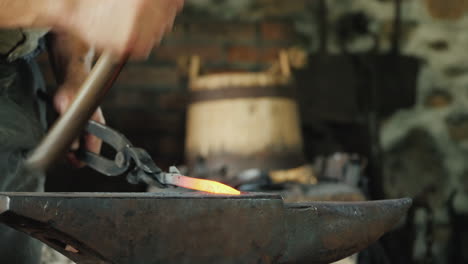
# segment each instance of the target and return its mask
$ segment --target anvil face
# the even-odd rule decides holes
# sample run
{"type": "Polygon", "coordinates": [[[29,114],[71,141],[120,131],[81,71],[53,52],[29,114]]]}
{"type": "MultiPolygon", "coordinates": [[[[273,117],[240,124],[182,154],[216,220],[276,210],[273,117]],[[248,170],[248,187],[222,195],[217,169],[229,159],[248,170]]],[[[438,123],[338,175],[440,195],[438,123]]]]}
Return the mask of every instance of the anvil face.
{"type": "Polygon", "coordinates": [[[294,263],[300,262],[317,263],[327,263],[347,256],[365,248],[393,226],[407,210],[411,203],[409,199],[356,203],[314,203],[286,206],[280,196],[265,194],[245,194],[237,196],[225,196],[196,193],[171,194],[153,193],[82,193],[78,194],[46,193],[0,193],[0,221],[12,227],[39,239],[78,263],[112,263],[119,264],[142,263],[294,263]]]}

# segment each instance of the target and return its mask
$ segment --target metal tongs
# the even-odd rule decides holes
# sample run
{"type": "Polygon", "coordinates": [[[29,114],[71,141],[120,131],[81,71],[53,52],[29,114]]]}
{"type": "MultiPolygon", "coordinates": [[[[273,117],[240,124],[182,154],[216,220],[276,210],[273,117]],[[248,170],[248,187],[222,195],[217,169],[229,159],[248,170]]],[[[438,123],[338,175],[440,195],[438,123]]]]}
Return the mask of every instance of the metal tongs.
{"type": "Polygon", "coordinates": [[[165,172],[156,165],[147,151],[141,148],[134,147],[130,141],[122,134],[105,125],[93,121],[89,121],[85,129],[89,133],[97,137],[116,151],[115,158],[112,160],[98,154],[87,151],[83,151],[78,154],[79,159],[93,169],[107,176],[114,176],[127,175],[127,181],[134,184],[143,183],[157,186],[161,188],[165,188],[169,186],[175,186],[214,193],[221,194],[240,194],[240,192],[228,186],[218,182],[194,178],[183,176],[175,166],[170,167],[169,172],[165,172]]]}
{"type": "Polygon", "coordinates": [[[85,129],[89,133],[97,137],[110,146],[116,151],[115,158],[112,160],[95,153],[87,151],[83,151],[77,155],[80,160],[93,169],[107,176],[119,176],[127,173],[127,179],[130,183],[137,184],[143,182],[147,184],[153,184],[162,188],[167,187],[168,181],[166,180],[175,174],[180,175],[180,173],[176,167],[171,167],[171,171],[168,173],[163,172],[153,161],[148,152],[143,149],[135,147],[132,144],[123,134],[114,130],[109,127],[94,121],[89,121],[85,129]]]}

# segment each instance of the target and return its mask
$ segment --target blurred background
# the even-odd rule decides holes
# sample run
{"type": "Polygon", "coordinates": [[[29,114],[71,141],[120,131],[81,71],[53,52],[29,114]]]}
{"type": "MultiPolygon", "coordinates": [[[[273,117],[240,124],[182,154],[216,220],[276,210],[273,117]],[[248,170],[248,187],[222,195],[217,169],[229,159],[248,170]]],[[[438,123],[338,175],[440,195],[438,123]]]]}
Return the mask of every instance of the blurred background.
{"type": "MultiPolygon", "coordinates": [[[[137,146],[145,148],[162,169],[177,164],[194,176],[212,178],[249,191],[281,191],[288,201],[319,200],[355,200],[412,197],[415,203],[408,216],[398,229],[387,235],[376,245],[364,252],[355,261],[359,263],[468,263],[468,227],[468,103],[468,1],[455,0],[186,0],[186,7],[177,20],[174,30],[146,61],[128,64],[102,106],[109,126],[121,131],[137,146]],[[249,142],[263,139],[267,141],[259,151],[249,142]],[[249,92],[239,93],[239,87],[247,87],[249,92]],[[245,164],[248,159],[260,165],[245,164]],[[219,89],[219,93],[202,92],[219,89]],[[251,109],[244,113],[235,109],[251,109]],[[213,115],[217,108],[222,115],[213,115]]],[[[147,187],[130,185],[123,179],[114,179],[98,175],[87,169],[76,170],[63,163],[50,173],[47,183],[47,191],[145,191],[147,187]]],[[[49,87],[54,85],[45,54],[40,60],[44,67],[49,87]]]]}

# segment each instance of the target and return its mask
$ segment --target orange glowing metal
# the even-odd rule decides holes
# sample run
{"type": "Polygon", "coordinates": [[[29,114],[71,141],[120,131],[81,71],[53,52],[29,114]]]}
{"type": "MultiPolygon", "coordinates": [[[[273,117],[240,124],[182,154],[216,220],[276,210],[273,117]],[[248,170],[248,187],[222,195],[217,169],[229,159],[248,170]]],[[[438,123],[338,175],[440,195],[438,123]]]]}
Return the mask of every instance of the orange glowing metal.
{"type": "Polygon", "coordinates": [[[179,175],[174,175],[171,179],[171,184],[181,187],[215,194],[239,195],[241,194],[241,192],[231,187],[221,183],[214,181],[204,179],[200,179],[179,175]]]}

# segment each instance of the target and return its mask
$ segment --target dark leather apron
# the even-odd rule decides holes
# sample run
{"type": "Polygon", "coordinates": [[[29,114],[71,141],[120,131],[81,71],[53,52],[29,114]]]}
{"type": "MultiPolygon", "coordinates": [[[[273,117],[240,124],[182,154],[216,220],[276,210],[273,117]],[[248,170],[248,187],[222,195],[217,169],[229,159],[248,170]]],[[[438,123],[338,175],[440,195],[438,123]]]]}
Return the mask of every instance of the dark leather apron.
{"type": "MultiPolygon", "coordinates": [[[[25,175],[19,175],[19,170],[25,158],[25,154],[37,144],[45,132],[45,124],[40,121],[44,108],[41,101],[37,99],[37,92],[44,89],[44,83],[36,63],[31,59],[34,50],[37,50],[37,39],[28,42],[27,34],[22,34],[27,37],[20,43],[16,43],[10,38],[19,35],[13,32],[0,31],[0,48],[7,49],[9,44],[16,44],[6,53],[0,54],[0,191],[17,192],[26,192],[43,191],[45,176],[41,173],[36,173],[25,175]]],[[[17,264],[33,264],[40,263],[42,244],[38,241],[5,226],[0,224],[0,263],[17,264]]]]}

